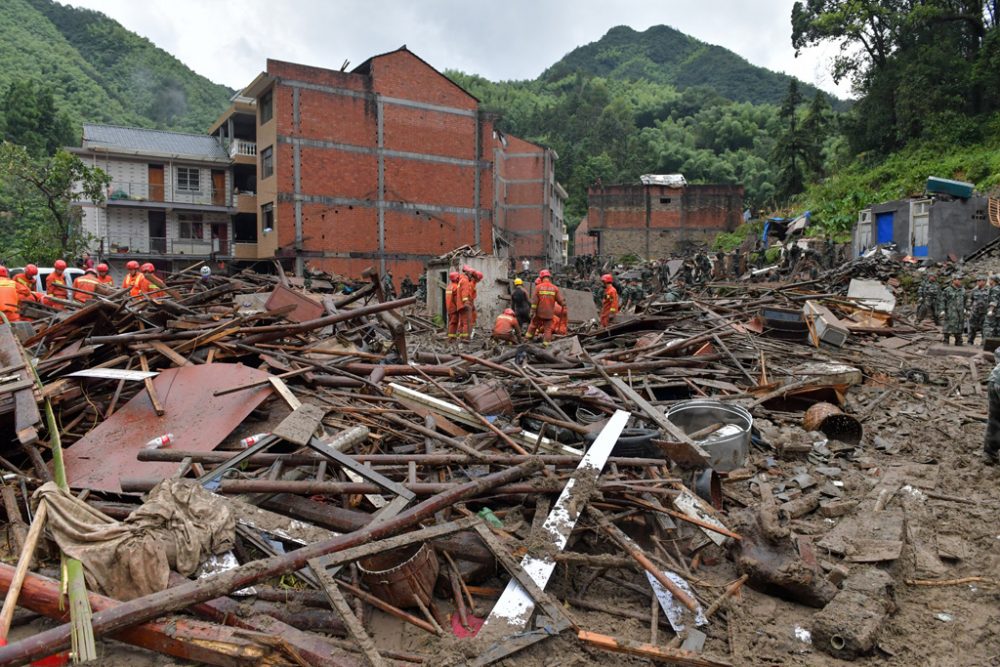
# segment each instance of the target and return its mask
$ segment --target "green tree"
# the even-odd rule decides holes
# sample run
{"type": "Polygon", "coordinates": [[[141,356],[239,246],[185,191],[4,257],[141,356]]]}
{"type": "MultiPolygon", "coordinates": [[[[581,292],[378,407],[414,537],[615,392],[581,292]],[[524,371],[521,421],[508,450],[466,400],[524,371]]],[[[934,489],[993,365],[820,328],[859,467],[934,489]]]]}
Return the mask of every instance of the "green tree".
{"type": "Polygon", "coordinates": [[[74,142],[74,135],[71,123],[67,115],[56,108],[54,97],[50,89],[32,80],[16,80],[11,83],[4,92],[2,100],[4,113],[2,128],[3,139],[12,143],[24,146],[32,157],[39,157],[53,154],[60,148],[74,142]]]}
{"type": "Polygon", "coordinates": [[[804,170],[807,160],[808,144],[801,125],[798,120],[798,108],[803,101],[794,78],[789,85],[788,92],[780,108],[779,115],[783,125],[783,130],[774,148],[772,159],[778,167],[777,190],[779,198],[784,200],[803,191],[805,186],[805,175],[804,170]]]}
{"type": "Polygon", "coordinates": [[[40,262],[50,262],[57,258],[75,257],[86,247],[88,240],[80,225],[80,208],[74,203],[82,201],[103,202],[111,179],[102,169],[88,166],[77,157],[61,149],[53,157],[33,159],[25,147],[6,142],[0,145],[0,184],[4,186],[7,209],[2,213],[11,219],[14,232],[13,242],[16,252],[10,254],[40,262]]]}
{"type": "Polygon", "coordinates": [[[831,110],[825,95],[817,91],[801,124],[802,138],[805,145],[804,157],[806,173],[811,180],[816,180],[825,175],[824,164],[824,146],[829,136],[831,124],[830,116],[831,110]]]}

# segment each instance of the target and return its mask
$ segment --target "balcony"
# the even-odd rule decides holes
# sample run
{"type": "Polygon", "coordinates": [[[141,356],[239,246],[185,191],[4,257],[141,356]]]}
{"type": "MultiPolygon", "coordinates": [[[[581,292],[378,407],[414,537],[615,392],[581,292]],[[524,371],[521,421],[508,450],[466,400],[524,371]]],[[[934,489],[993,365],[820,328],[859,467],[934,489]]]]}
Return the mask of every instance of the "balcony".
{"type": "Polygon", "coordinates": [[[257,198],[255,193],[240,192],[236,196],[236,208],[238,213],[257,214],[257,198]]]}
{"type": "Polygon", "coordinates": [[[229,143],[228,150],[230,158],[241,164],[255,164],[257,153],[257,143],[241,139],[232,139],[229,143]]]}
{"type": "Polygon", "coordinates": [[[107,253],[112,256],[177,256],[206,257],[213,255],[228,256],[232,250],[232,245],[228,239],[214,239],[210,240],[196,239],[180,239],[161,237],[112,235],[102,240],[107,253]]]}
{"type": "Polygon", "coordinates": [[[191,210],[213,210],[229,213],[233,205],[232,195],[224,189],[217,189],[206,183],[200,191],[179,191],[175,188],[167,189],[161,184],[153,184],[146,182],[127,182],[113,181],[107,192],[107,206],[186,209],[191,210]]]}
{"type": "Polygon", "coordinates": [[[232,244],[233,248],[233,259],[246,259],[248,260],[257,259],[261,257],[259,248],[257,242],[247,242],[237,241],[232,244]]]}

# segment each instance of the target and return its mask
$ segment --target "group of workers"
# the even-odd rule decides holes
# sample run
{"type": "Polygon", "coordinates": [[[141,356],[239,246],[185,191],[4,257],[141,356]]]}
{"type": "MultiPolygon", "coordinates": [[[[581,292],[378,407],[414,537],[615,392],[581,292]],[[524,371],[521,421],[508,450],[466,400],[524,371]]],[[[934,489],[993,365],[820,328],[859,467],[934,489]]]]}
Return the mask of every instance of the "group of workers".
{"type": "MultiPolygon", "coordinates": [[[[511,294],[511,306],[498,315],[493,325],[492,339],[505,342],[518,342],[540,338],[547,346],[555,336],[568,334],[569,312],[564,295],[552,280],[552,273],[547,269],[541,269],[530,297],[524,287],[524,280],[515,277],[511,294]]],[[[448,318],[447,334],[450,341],[468,340],[475,328],[476,320],[476,287],[484,275],[466,264],[461,271],[450,272],[445,300],[448,318]]],[[[601,326],[607,327],[616,319],[619,309],[619,298],[612,274],[606,274],[601,277],[604,288],[600,318],[601,326]]]]}
{"type": "MultiPolygon", "coordinates": [[[[39,269],[35,264],[27,264],[21,273],[11,278],[6,266],[0,266],[0,310],[10,322],[25,319],[20,313],[20,303],[25,302],[41,303],[59,311],[65,307],[64,302],[71,300],[82,304],[93,298],[95,293],[110,293],[114,288],[114,280],[109,271],[109,266],[104,263],[85,269],[84,273],[71,282],[66,275],[67,263],[61,259],[54,262],[52,271],[45,277],[44,292],[36,291],[39,269]]],[[[140,264],[133,260],[126,264],[127,273],[121,285],[121,289],[128,289],[133,297],[152,294],[164,288],[164,284],[155,274],[155,267],[150,263],[140,264]]]]}

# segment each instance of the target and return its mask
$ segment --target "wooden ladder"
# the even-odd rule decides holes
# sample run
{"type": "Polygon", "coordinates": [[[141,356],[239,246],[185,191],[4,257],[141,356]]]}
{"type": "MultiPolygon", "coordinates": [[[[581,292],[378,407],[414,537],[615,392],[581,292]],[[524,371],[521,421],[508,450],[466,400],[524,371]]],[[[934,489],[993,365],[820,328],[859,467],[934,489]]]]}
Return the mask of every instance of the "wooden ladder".
{"type": "Polygon", "coordinates": [[[1000,227],[1000,200],[991,197],[988,201],[988,217],[991,224],[996,227],[1000,227]]]}

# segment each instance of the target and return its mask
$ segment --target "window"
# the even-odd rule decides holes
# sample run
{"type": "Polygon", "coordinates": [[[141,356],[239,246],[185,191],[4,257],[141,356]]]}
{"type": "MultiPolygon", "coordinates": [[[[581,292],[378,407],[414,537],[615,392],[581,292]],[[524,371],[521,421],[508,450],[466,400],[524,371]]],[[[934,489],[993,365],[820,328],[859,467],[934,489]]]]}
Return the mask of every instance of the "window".
{"type": "Polygon", "coordinates": [[[179,234],[179,238],[187,240],[203,240],[203,217],[199,214],[178,214],[179,234]]]}
{"type": "Polygon", "coordinates": [[[261,179],[267,178],[273,175],[274,168],[273,161],[273,147],[269,146],[261,151],[260,155],[261,167],[261,179]]]}
{"type": "Polygon", "coordinates": [[[273,204],[269,203],[261,206],[261,214],[262,228],[264,233],[269,233],[274,230],[274,215],[273,204]]]}
{"type": "Polygon", "coordinates": [[[193,167],[176,167],[177,179],[177,192],[196,193],[200,191],[200,169],[193,167]]]}
{"type": "Polygon", "coordinates": [[[259,100],[260,118],[260,124],[262,125],[273,119],[273,90],[269,90],[261,96],[259,100]]]}
{"type": "Polygon", "coordinates": [[[671,202],[671,198],[669,197],[660,197],[660,203],[663,204],[670,204],[671,202]]]}

